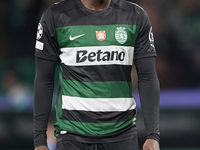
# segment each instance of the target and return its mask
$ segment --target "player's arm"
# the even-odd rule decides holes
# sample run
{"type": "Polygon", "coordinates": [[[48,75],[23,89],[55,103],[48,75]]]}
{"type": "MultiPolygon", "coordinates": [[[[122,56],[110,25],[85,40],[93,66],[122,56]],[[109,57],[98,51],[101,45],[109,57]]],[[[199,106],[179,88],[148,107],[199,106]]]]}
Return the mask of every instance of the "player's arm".
{"type": "Polygon", "coordinates": [[[142,8],[138,7],[138,18],[139,32],[135,44],[134,60],[137,71],[138,77],[138,85],[141,104],[145,126],[147,134],[147,139],[144,144],[143,146],[143,150],[159,150],[159,141],[160,139],[159,134],[160,136],[159,129],[159,91],[160,93],[159,83],[156,72],[155,65],[156,50],[155,50],[153,34],[151,24],[149,18],[147,14],[142,8]]]}
{"type": "Polygon", "coordinates": [[[51,109],[52,103],[52,99],[54,84],[55,69],[58,61],[59,53],[59,48],[56,36],[55,22],[54,18],[55,18],[53,10],[50,8],[43,13],[40,22],[38,26],[38,30],[36,38],[35,55],[35,65],[36,71],[34,89],[34,108],[33,112],[34,128],[34,147],[38,150],[48,150],[47,143],[47,137],[46,133],[48,121],[51,109]]]}
{"type": "Polygon", "coordinates": [[[48,148],[44,146],[48,146],[47,145],[47,137],[46,133],[48,121],[51,110],[52,102],[52,98],[54,86],[54,79],[56,64],[56,62],[35,57],[37,58],[35,59],[36,65],[36,71],[34,89],[34,112],[33,116],[34,122],[34,144],[35,148],[37,147],[37,150],[44,150],[48,148]],[[39,146],[43,146],[43,147],[38,147],[39,146]]]}
{"type": "Polygon", "coordinates": [[[145,126],[147,134],[147,139],[143,146],[143,150],[159,150],[159,139],[160,141],[159,132],[159,91],[160,93],[159,83],[156,72],[155,65],[155,57],[147,57],[135,60],[135,65],[137,70],[138,78],[138,86],[141,104],[145,126]]]}

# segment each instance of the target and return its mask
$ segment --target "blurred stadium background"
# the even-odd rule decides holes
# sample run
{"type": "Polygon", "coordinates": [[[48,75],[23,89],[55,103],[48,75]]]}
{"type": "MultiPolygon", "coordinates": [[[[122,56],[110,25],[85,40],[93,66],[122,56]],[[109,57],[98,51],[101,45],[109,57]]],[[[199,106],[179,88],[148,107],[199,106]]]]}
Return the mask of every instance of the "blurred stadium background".
{"type": "MultiPolygon", "coordinates": [[[[152,24],[157,52],[156,66],[161,88],[160,114],[161,146],[161,150],[200,150],[200,0],[129,0],[137,3],[146,10],[150,18],[152,24]]],[[[38,22],[43,11],[50,5],[59,0],[0,0],[0,92],[0,150],[28,150],[33,149],[33,140],[32,142],[33,132],[32,111],[33,105],[33,86],[35,69],[34,66],[34,51],[36,32],[38,22]]],[[[133,95],[138,105],[138,116],[137,123],[139,135],[139,143],[141,148],[146,136],[144,130],[143,122],[137,90],[137,75],[133,66],[133,95]]],[[[53,136],[53,130],[52,125],[54,121],[55,111],[53,105],[48,132],[48,142],[52,150],[53,150],[55,140],[53,136]]],[[[53,101],[55,105],[55,99],[56,91],[55,92],[53,101]]]]}

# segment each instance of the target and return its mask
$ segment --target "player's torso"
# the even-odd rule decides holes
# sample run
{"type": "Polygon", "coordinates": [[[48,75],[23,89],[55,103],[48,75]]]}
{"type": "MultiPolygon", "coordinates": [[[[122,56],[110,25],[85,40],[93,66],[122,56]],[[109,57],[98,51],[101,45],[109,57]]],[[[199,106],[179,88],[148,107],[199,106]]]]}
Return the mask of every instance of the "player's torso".
{"type": "MultiPolygon", "coordinates": [[[[130,75],[134,56],[134,45],[139,31],[139,27],[136,23],[138,18],[133,18],[133,12],[128,11],[130,8],[121,7],[112,2],[110,7],[108,9],[101,11],[92,11],[82,6],[82,4],[77,0],[77,2],[72,2],[73,5],[68,8],[67,2],[63,2],[62,10],[59,10],[59,13],[55,14],[54,22],[56,27],[56,32],[57,40],[60,50],[60,64],[59,69],[60,83],[61,87],[58,99],[57,108],[62,109],[58,114],[57,118],[64,120],[62,123],[58,123],[58,127],[65,128],[67,125],[69,130],[80,133],[97,135],[110,133],[118,130],[132,123],[135,119],[135,103],[132,97],[132,88],[130,75]],[[73,124],[73,127],[68,127],[73,124]]],[[[60,3],[59,6],[57,9],[61,8],[60,3]]]]}

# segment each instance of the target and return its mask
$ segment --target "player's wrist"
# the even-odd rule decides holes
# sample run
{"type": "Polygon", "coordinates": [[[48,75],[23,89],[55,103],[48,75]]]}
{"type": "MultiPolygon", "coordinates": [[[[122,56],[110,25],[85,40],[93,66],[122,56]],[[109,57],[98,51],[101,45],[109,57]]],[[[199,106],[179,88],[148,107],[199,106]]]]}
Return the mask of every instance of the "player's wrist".
{"type": "Polygon", "coordinates": [[[160,140],[160,135],[156,133],[152,133],[148,135],[147,138],[147,139],[151,139],[156,140],[159,144],[160,140]]]}
{"type": "Polygon", "coordinates": [[[38,142],[34,141],[34,146],[35,150],[41,150],[37,148],[45,147],[49,147],[47,145],[47,142],[45,141],[41,142],[43,141],[38,142]]]}

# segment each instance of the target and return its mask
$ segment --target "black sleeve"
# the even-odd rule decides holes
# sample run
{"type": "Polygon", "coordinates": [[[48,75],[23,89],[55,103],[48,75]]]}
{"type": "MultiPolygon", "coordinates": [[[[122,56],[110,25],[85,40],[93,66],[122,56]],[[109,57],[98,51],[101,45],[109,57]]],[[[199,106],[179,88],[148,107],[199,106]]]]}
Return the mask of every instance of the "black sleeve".
{"type": "Polygon", "coordinates": [[[149,18],[146,12],[142,8],[138,7],[139,11],[138,21],[139,27],[139,31],[138,36],[135,43],[134,58],[135,59],[140,59],[140,58],[156,56],[156,52],[154,44],[154,40],[153,35],[151,23],[149,18]]]}
{"type": "Polygon", "coordinates": [[[158,80],[155,67],[155,57],[145,57],[147,58],[143,58],[135,60],[135,64],[138,76],[138,85],[140,98],[143,115],[144,121],[148,139],[154,139],[158,141],[158,143],[160,139],[159,124],[159,111],[160,91],[159,82],[158,80]]]}
{"type": "Polygon", "coordinates": [[[35,62],[36,60],[36,72],[34,86],[34,107],[33,111],[34,131],[34,147],[42,146],[43,145],[47,145],[47,138],[46,134],[47,126],[48,121],[51,110],[54,84],[55,69],[57,63],[54,61],[47,60],[39,58],[36,57],[35,62]]]}
{"type": "Polygon", "coordinates": [[[56,61],[58,60],[60,52],[59,50],[59,46],[57,41],[57,37],[55,24],[56,24],[54,20],[54,14],[51,8],[48,8],[43,14],[38,25],[37,33],[36,37],[35,52],[35,56],[45,59],[56,61]]]}

